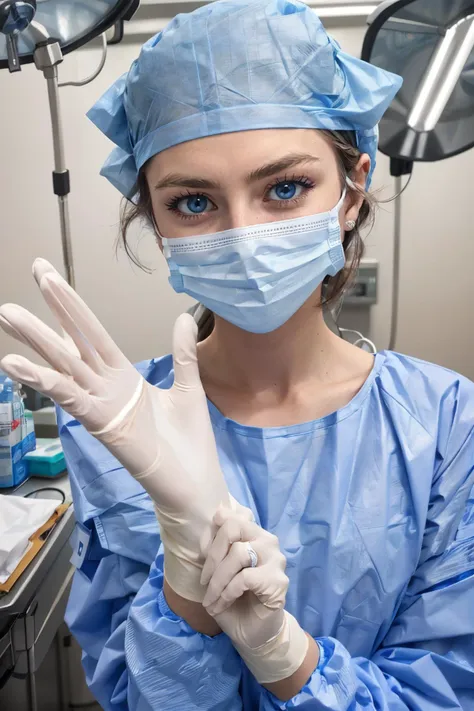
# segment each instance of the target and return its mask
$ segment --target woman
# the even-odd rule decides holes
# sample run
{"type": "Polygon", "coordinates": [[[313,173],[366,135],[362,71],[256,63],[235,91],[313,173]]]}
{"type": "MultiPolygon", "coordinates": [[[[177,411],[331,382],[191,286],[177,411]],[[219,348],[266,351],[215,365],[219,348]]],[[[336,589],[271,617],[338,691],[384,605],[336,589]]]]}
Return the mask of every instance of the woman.
{"type": "Polygon", "coordinates": [[[118,146],[102,171],[127,198],[137,197],[123,215],[123,235],[136,216],[155,224],[158,243],[169,263],[173,288],[189,293],[209,309],[202,321],[197,352],[192,318],[178,319],[171,356],[132,367],[93,316],[48,263],[38,259],[33,271],[44,297],[75,344],[74,348],[21,308],[7,304],[0,311],[2,327],[46,357],[54,370],[42,369],[15,355],[1,361],[8,374],[52,396],[62,407],[60,429],[72,482],[81,548],[67,619],[82,648],[88,683],[105,710],[288,709],[435,711],[474,708],[474,385],[450,371],[393,353],[370,356],[334,336],[324,324],[322,302],[339,298],[361,255],[360,229],[370,214],[369,184],[375,161],[378,121],[400,86],[400,79],[343,54],[308,6],[296,0],[215,2],[174,22],[145,46],[130,71],[93,108],[90,117],[118,146]]]}

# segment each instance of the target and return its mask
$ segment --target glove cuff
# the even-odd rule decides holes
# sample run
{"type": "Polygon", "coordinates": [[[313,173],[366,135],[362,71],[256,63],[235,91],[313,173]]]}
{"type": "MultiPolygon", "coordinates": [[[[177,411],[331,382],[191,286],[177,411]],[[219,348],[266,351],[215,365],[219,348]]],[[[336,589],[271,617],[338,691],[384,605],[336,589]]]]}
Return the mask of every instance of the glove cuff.
{"type": "Polygon", "coordinates": [[[285,611],[283,623],[278,634],[260,647],[252,649],[235,645],[241,657],[253,675],[260,684],[270,684],[292,676],[302,665],[308,652],[309,642],[307,634],[300,626],[296,619],[289,613],[285,611]]]}
{"type": "Polygon", "coordinates": [[[198,561],[198,556],[196,553],[195,560],[191,560],[194,556],[190,551],[186,551],[186,560],[178,555],[165,545],[163,540],[164,548],[164,576],[171,589],[183,598],[195,602],[202,603],[206,592],[207,587],[200,585],[200,580],[204,563],[198,561]]]}

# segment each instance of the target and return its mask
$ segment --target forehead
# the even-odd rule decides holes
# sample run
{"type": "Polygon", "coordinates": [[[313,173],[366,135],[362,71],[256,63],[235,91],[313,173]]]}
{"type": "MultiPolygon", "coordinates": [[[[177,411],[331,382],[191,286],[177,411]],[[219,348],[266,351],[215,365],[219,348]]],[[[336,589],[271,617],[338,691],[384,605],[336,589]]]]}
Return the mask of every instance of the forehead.
{"type": "Polygon", "coordinates": [[[228,176],[245,175],[259,167],[293,153],[306,153],[317,157],[322,167],[335,164],[335,152],[330,142],[319,130],[299,129],[266,129],[231,133],[197,139],[174,146],[153,157],[147,166],[147,176],[154,180],[158,179],[171,171],[196,175],[228,176]]]}

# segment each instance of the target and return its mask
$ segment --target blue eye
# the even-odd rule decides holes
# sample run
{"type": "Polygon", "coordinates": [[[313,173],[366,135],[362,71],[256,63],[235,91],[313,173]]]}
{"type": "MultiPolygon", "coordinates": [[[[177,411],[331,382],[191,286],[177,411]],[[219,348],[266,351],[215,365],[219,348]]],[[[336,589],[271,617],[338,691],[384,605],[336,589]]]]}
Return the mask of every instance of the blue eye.
{"type": "Polygon", "coordinates": [[[286,181],[276,185],[269,191],[269,200],[275,200],[282,201],[294,199],[300,196],[304,189],[304,186],[294,181],[286,181]]]}
{"type": "Polygon", "coordinates": [[[212,209],[212,205],[210,201],[207,197],[200,195],[192,195],[185,198],[180,199],[176,206],[176,207],[183,215],[199,215],[212,209]]]}

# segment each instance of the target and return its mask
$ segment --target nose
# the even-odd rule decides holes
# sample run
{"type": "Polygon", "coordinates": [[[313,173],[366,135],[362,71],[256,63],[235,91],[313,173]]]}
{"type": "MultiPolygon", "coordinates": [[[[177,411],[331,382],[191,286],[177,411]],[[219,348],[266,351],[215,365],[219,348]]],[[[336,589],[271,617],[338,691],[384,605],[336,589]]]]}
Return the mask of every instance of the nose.
{"type": "Polygon", "coordinates": [[[224,229],[236,229],[243,228],[262,223],[266,221],[261,209],[258,209],[257,205],[252,206],[252,204],[247,200],[243,200],[239,201],[233,201],[228,207],[226,218],[227,225],[224,229]]]}

